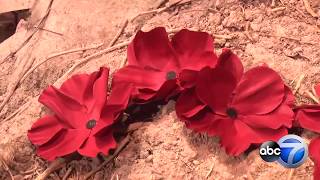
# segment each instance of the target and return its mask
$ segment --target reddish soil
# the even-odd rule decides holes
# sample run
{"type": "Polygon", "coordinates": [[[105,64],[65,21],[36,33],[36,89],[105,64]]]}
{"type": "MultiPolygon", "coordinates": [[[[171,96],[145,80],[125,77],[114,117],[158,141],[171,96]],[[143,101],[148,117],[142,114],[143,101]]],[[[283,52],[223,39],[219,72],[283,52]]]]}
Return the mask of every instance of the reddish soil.
{"type": "MultiPolygon", "coordinates": [[[[312,17],[306,10],[303,1],[289,0],[275,1],[274,7],[268,0],[220,0],[168,1],[120,0],[99,1],[55,0],[43,28],[57,33],[40,30],[11,58],[5,60],[0,66],[0,103],[4,101],[10,92],[14,92],[0,113],[0,157],[8,166],[15,179],[34,179],[47,168],[48,163],[36,156],[35,149],[28,140],[26,134],[32,123],[46,113],[47,109],[37,102],[37,97],[46,86],[55,83],[58,87],[66,77],[61,77],[70,67],[81,59],[106,48],[122,26],[123,22],[139,13],[160,7],[164,7],[165,3],[169,4],[179,3],[164,11],[151,14],[144,14],[129,22],[115,44],[129,40],[140,29],[146,31],[158,26],[164,26],[169,31],[185,28],[202,31],[217,35],[215,39],[216,52],[220,54],[222,46],[230,48],[240,57],[247,68],[265,63],[279,72],[287,84],[293,88],[296,84],[291,82],[303,74],[307,75],[296,95],[298,103],[314,103],[303,93],[311,88],[313,84],[320,81],[320,19],[312,17]],[[71,49],[91,46],[103,43],[101,47],[60,56],[51,59],[37,68],[20,83],[21,75],[51,54],[71,49]],[[13,116],[10,115],[20,108],[23,109],[13,116]]],[[[114,161],[93,176],[94,179],[232,179],[287,179],[290,170],[275,163],[264,163],[256,150],[239,157],[230,157],[220,148],[217,138],[196,134],[186,129],[176,116],[174,110],[174,101],[167,105],[163,106],[152,122],[146,123],[134,133],[129,144],[114,161]]],[[[0,45],[0,63],[11,52],[15,51],[34,30],[34,27],[45,14],[49,2],[37,1],[31,10],[31,16],[25,21],[20,21],[16,33],[0,45]]],[[[72,74],[95,71],[101,66],[109,66],[112,72],[119,68],[126,57],[126,46],[117,50],[96,57],[76,68],[72,74]]],[[[74,161],[51,175],[49,179],[62,179],[69,167],[73,169],[68,179],[81,178],[101,163],[98,159],[85,159],[74,161]]],[[[310,158],[305,164],[295,170],[292,179],[312,179],[313,164],[310,158]]],[[[10,179],[9,172],[0,166],[0,179],[10,179]]],[[[301,136],[308,141],[316,135],[306,131],[301,136]]],[[[320,16],[320,7],[315,0],[311,7],[320,16]]]]}

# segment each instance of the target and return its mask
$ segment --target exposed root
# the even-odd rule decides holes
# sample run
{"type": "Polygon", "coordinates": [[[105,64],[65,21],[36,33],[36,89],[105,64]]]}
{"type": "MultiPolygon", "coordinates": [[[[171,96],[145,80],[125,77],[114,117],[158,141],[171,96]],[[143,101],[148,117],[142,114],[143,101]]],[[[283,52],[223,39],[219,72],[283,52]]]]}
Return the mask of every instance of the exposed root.
{"type": "Polygon", "coordinates": [[[174,3],[164,7],[151,10],[142,12],[136,15],[130,19],[130,22],[132,22],[139,17],[145,15],[151,14],[160,13],[167,10],[176,5],[180,5],[185,4],[191,2],[191,0],[184,0],[186,1],[181,0],[179,1],[178,1],[174,3]]]}
{"type": "Polygon", "coordinates": [[[297,92],[300,88],[303,81],[305,77],[305,76],[303,73],[299,78],[293,92],[293,94],[296,94],[297,92]]]}
{"type": "Polygon", "coordinates": [[[0,113],[6,104],[7,104],[11,97],[14,93],[21,80],[24,73],[22,72],[24,72],[31,67],[35,59],[33,58],[31,59],[27,59],[27,61],[19,67],[23,68],[21,69],[17,72],[18,78],[12,83],[8,85],[8,90],[4,99],[1,103],[0,106],[0,113]]]}
{"type": "Polygon", "coordinates": [[[312,93],[309,91],[305,91],[305,92],[309,98],[310,98],[315,102],[319,104],[320,104],[320,100],[312,93]]]}
{"type": "Polygon", "coordinates": [[[64,51],[57,53],[52,54],[47,57],[47,58],[40,62],[35,65],[25,73],[20,82],[20,84],[36,69],[41,65],[46,62],[56,57],[72,53],[85,51],[87,50],[96,49],[102,46],[105,43],[100,43],[100,44],[87,47],[81,48],[77,48],[64,51]]]}
{"type": "Polygon", "coordinates": [[[293,176],[294,172],[294,169],[291,169],[289,174],[288,175],[287,180],[291,180],[293,176]]]}
{"type": "Polygon", "coordinates": [[[311,7],[310,2],[307,0],[303,0],[304,4],[305,7],[307,12],[313,17],[318,17],[318,14],[314,12],[314,11],[311,7]]]}
{"type": "MultiPolygon", "coordinates": [[[[52,3],[53,5],[53,0],[50,0],[47,10],[44,16],[35,27],[35,29],[26,39],[14,52],[12,52],[8,55],[2,60],[0,61],[0,65],[10,58],[14,57],[16,53],[24,47],[32,38],[40,29],[41,28],[43,28],[44,23],[49,15],[51,11],[52,3]]],[[[1,108],[0,110],[1,112],[1,108]]]]}
{"type": "Polygon", "coordinates": [[[33,28],[38,28],[40,30],[52,33],[53,34],[60,35],[58,36],[63,36],[63,34],[61,33],[55,32],[51,30],[45,29],[46,28],[36,27],[36,26],[33,28]]]}
{"type": "Polygon", "coordinates": [[[62,82],[60,81],[62,81],[71,73],[79,66],[85,63],[94,58],[102,55],[113,51],[124,47],[128,45],[130,43],[130,39],[129,41],[126,41],[113,46],[105,49],[103,50],[86,57],[81,59],[75,64],[63,75],[54,83],[54,86],[56,86],[62,82]]]}
{"type": "Polygon", "coordinates": [[[88,179],[93,175],[100,170],[111,161],[116,157],[117,157],[120,152],[125,148],[128,143],[129,143],[130,139],[129,135],[125,137],[118,146],[114,153],[108,157],[105,161],[96,168],[92,170],[92,171],[85,175],[84,180],[87,180],[88,179]]]}
{"type": "Polygon", "coordinates": [[[0,121],[1,122],[5,122],[11,119],[17,115],[18,114],[22,112],[28,108],[30,106],[28,106],[31,101],[29,99],[28,102],[21,106],[20,107],[19,109],[18,109],[10,115],[5,118],[4,120],[0,121]]]}
{"type": "Polygon", "coordinates": [[[9,173],[8,174],[10,175],[11,180],[14,180],[14,178],[11,172],[9,167],[8,166],[5,162],[6,161],[4,161],[0,159],[0,162],[5,171],[9,173]]]}
{"type": "Polygon", "coordinates": [[[63,167],[66,163],[66,159],[60,158],[57,159],[51,163],[47,169],[34,180],[45,180],[50,174],[59,169],[63,167]]]}
{"type": "Polygon", "coordinates": [[[126,19],[122,25],[120,29],[115,36],[111,41],[112,42],[110,42],[108,47],[110,47],[114,45],[121,35],[128,24],[128,19],[126,19]]]}
{"type": "Polygon", "coordinates": [[[61,179],[63,180],[67,180],[71,173],[73,169],[71,166],[67,171],[63,178],[61,179]]]}
{"type": "Polygon", "coordinates": [[[213,171],[214,165],[212,165],[209,171],[206,175],[206,179],[208,179],[211,175],[213,171]]]}

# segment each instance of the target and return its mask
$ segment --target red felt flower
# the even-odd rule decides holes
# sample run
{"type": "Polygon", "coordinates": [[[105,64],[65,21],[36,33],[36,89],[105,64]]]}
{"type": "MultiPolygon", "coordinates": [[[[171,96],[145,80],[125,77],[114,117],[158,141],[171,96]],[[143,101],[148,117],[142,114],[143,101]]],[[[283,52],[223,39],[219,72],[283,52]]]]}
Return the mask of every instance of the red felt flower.
{"type": "Polygon", "coordinates": [[[121,113],[127,106],[130,95],[132,89],[130,84],[118,84],[113,87],[111,95],[107,98],[107,86],[109,69],[101,67],[100,71],[89,74],[76,75],[64,82],[60,89],[51,86],[44,90],[40,96],[39,101],[53,111],[55,114],[45,116],[36,121],[28,132],[28,136],[31,142],[37,146],[37,154],[45,159],[50,160],[67,155],[72,153],[77,152],[84,156],[94,157],[99,153],[108,154],[109,150],[116,147],[116,143],[113,137],[113,130],[112,125],[117,119],[121,113]]]}
{"type": "Polygon", "coordinates": [[[287,133],[287,128],[291,127],[294,115],[292,108],[294,101],[294,97],[290,90],[285,85],[280,76],[274,71],[266,66],[262,66],[251,69],[243,74],[243,67],[238,57],[229,50],[225,49],[219,57],[217,66],[213,69],[208,67],[204,68],[199,72],[195,88],[191,88],[183,91],[176,104],[176,111],[179,118],[184,121],[187,127],[197,132],[204,132],[211,136],[216,135],[221,138],[220,142],[225,148],[227,152],[232,155],[238,155],[245,151],[252,144],[257,144],[269,140],[277,140],[287,133]]]}
{"type": "Polygon", "coordinates": [[[313,175],[315,180],[316,180],[320,179],[320,139],[319,137],[314,139],[310,142],[310,143],[308,148],[310,157],[314,162],[315,168],[314,166],[314,171],[313,175]]]}
{"type": "Polygon", "coordinates": [[[132,42],[128,47],[128,66],[121,69],[115,74],[113,78],[114,82],[133,82],[135,87],[134,98],[137,102],[146,102],[152,100],[164,100],[169,98],[176,94],[180,91],[181,87],[188,87],[192,86],[192,77],[195,72],[206,66],[214,67],[216,64],[217,58],[213,50],[213,39],[208,33],[190,31],[185,29],[180,31],[173,36],[171,42],[169,39],[165,28],[159,27],[147,32],[139,31],[132,42]]]}
{"type": "MultiPolygon", "coordinates": [[[[295,121],[303,128],[316,132],[320,133],[320,105],[318,104],[314,104],[316,105],[306,105],[298,106],[294,108],[295,114],[295,121]]],[[[315,87],[316,91],[316,93],[320,95],[320,84],[315,87]]]]}

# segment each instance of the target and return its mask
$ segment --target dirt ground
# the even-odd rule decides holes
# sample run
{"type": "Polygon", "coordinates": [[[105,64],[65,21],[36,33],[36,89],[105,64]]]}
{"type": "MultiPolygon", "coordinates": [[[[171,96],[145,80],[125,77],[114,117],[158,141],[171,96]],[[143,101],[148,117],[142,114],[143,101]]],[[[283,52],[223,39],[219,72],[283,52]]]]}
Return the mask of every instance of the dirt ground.
{"type": "MultiPolygon", "coordinates": [[[[268,0],[207,0],[182,1],[172,0],[168,1],[136,0],[93,0],[89,1],[67,0],[54,0],[51,9],[44,23],[43,30],[39,29],[32,37],[13,57],[5,59],[10,53],[15,52],[31,33],[35,31],[34,27],[46,14],[50,1],[37,1],[31,10],[31,16],[25,21],[20,21],[16,33],[0,45],[0,154],[7,164],[15,179],[34,179],[47,168],[48,163],[35,155],[35,149],[27,139],[26,133],[34,121],[42,116],[47,110],[37,102],[37,97],[44,88],[51,84],[60,85],[67,77],[63,75],[75,64],[87,57],[106,48],[123,26],[124,30],[114,44],[126,42],[132,38],[139,29],[146,31],[158,26],[165,26],[169,32],[185,28],[202,31],[215,35],[215,43],[217,54],[224,47],[231,48],[240,57],[247,68],[264,62],[279,72],[287,84],[293,88],[296,84],[291,82],[304,74],[306,77],[296,95],[298,103],[313,103],[303,92],[311,89],[313,84],[320,81],[320,19],[312,16],[307,12],[302,0],[275,0],[275,4],[268,0]],[[72,49],[90,47],[90,49],[62,55],[52,58],[21,79],[28,70],[53,54],[72,49]],[[140,13],[164,7],[171,4],[171,7],[154,13],[145,13],[132,20],[124,27],[122,23],[140,13]],[[12,91],[12,96],[8,98],[12,91]]],[[[218,139],[189,132],[177,118],[174,111],[174,101],[164,106],[151,123],[147,123],[134,133],[129,144],[114,161],[93,176],[94,179],[229,179],[257,179],[261,180],[272,179],[286,179],[291,171],[275,163],[264,163],[256,150],[236,158],[228,156],[218,144],[218,139]]],[[[120,67],[126,56],[126,45],[115,50],[95,57],[75,69],[71,74],[96,71],[100,66],[109,66],[113,72],[120,67]]],[[[58,171],[50,175],[49,179],[62,179],[68,169],[72,169],[69,179],[81,179],[87,173],[102,163],[97,159],[84,159],[70,163],[58,171]]],[[[313,163],[309,159],[305,164],[295,170],[291,179],[312,179],[313,163]]],[[[313,10],[320,16],[320,3],[315,0],[311,4],[313,10]]],[[[8,171],[0,168],[0,179],[10,179],[8,171]]],[[[302,135],[307,141],[316,135],[303,131],[302,135]]]]}

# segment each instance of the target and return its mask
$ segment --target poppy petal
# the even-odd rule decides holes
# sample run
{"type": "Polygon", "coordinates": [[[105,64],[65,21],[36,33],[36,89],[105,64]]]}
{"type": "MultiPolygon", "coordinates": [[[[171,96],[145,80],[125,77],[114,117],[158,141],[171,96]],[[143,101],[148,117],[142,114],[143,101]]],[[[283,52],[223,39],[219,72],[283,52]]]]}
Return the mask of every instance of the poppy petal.
{"type": "Polygon", "coordinates": [[[226,109],[231,97],[231,95],[236,86],[236,81],[233,75],[224,69],[218,66],[219,67],[217,67],[213,69],[208,68],[204,68],[200,71],[197,79],[196,90],[197,95],[201,101],[209,106],[215,113],[220,114],[225,114],[226,109]]]}
{"type": "Polygon", "coordinates": [[[82,106],[77,102],[68,96],[64,94],[54,87],[50,86],[42,92],[39,98],[39,102],[43,104],[53,111],[57,116],[62,124],[70,128],[80,128],[84,127],[85,122],[87,119],[84,107],[82,106]]]}
{"type": "Polygon", "coordinates": [[[304,105],[306,106],[301,106],[296,108],[296,119],[300,125],[300,126],[309,130],[314,131],[320,133],[320,105],[304,105]]]}
{"type": "Polygon", "coordinates": [[[315,165],[314,170],[313,177],[315,180],[320,179],[320,139],[319,137],[314,139],[310,142],[310,143],[308,148],[310,156],[310,157],[313,161],[315,165]]]}
{"type": "Polygon", "coordinates": [[[243,75],[244,69],[242,64],[241,61],[238,56],[233,53],[230,49],[223,49],[221,54],[220,55],[218,59],[218,66],[220,66],[224,68],[226,70],[232,73],[238,82],[239,82],[243,75]]]}
{"type": "Polygon", "coordinates": [[[213,43],[214,43],[212,36],[205,32],[190,31],[185,28],[177,33],[172,37],[172,45],[177,53],[179,57],[179,61],[182,69],[199,70],[206,66],[213,67],[217,64],[217,57],[214,51],[213,43]]]}
{"type": "Polygon", "coordinates": [[[280,76],[273,70],[269,68],[264,66],[260,66],[252,69],[246,72],[234,92],[235,94],[231,106],[238,110],[238,112],[244,115],[257,114],[266,114],[271,112],[277,108],[283,100],[285,93],[284,88],[284,84],[280,76]]]}
{"type": "Polygon", "coordinates": [[[179,76],[179,85],[184,88],[191,88],[195,86],[197,77],[198,77],[198,71],[190,70],[182,70],[179,76]]]}
{"type": "Polygon", "coordinates": [[[88,137],[90,133],[90,131],[86,129],[65,129],[56,134],[56,136],[46,143],[38,147],[37,152],[37,154],[41,157],[50,161],[54,160],[55,158],[64,156],[72,153],[77,151],[88,137]]]}
{"type": "Polygon", "coordinates": [[[249,115],[245,116],[242,120],[244,122],[248,125],[253,128],[263,128],[278,129],[283,126],[288,127],[286,128],[291,128],[294,118],[294,113],[291,108],[287,105],[286,104],[282,104],[272,112],[267,114],[259,115],[249,115]]]}
{"type": "Polygon", "coordinates": [[[177,60],[176,56],[174,55],[174,51],[168,37],[166,30],[162,27],[158,27],[148,32],[138,31],[133,41],[129,44],[128,49],[128,61],[129,65],[132,65],[142,67],[149,66],[155,69],[162,70],[177,70],[179,66],[179,62],[177,60]]]}
{"type": "Polygon", "coordinates": [[[92,132],[93,135],[95,135],[103,129],[109,126],[115,122],[127,106],[129,102],[133,88],[132,84],[120,83],[116,84],[114,84],[111,93],[105,106],[102,110],[99,122],[97,123],[92,132]]]}
{"type": "Polygon", "coordinates": [[[315,90],[317,94],[318,97],[320,97],[320,82],[319,84],[315,86],[315,90]]]}
{"type": "Polygon", "coordinates": [[[221,138],[221,142],[220,140],[221,145],[225,148],[227,153],[230,155],[238,156],[249,148],[251,144],[259,144],[269,140],[277,141],[278,139],[287,134],[287,130],[286,128],[282,128],[274,130],[270,129],[259,129],[255,128],[255,129],[251,128],[241,121],[237,120],[233,121],[229,119],[230,120],[227,120],[221,121],[220,129],[228,129],[224,131],[220,131],[222,132],[220,136],[221,138]]]}
{"type": "Polygon", "coordinates": [[[285,85],[285,100],[284,104],[286,104],[290,107],[293,108],[295,105],[295,97],[293,93],[289,87],[285,85]]]}
{"type": "Polygon", "coordinates": [[[103,153],[104,155],[108,155],[110,149],[112,149],[116,148],[116,142],[113,136],[113,132],[111,128],[107,127],[99,132],[99,133],[89,137],[86,141],[78,150],[79,154],[89,157],[96,157],[98,153],[103,153]]]}
{"type": "Polygon", "coordinates": [[[31,128],[28,132],[28,137],[31,142],[36,145],[42,145],[46,143],[54,137],[59,131],[63,129],[63,127],[60,123],[56,116],[46,116],[39,119],[33,124],[31,128]]]}
{"type": "Polygon", "coordinates": [[[108,80],[109,68],[101,67],[99,71],[88,74],[83,74],[75,75],[63,83],[59,90],[65,95],[69,97],[76,101],[80,104],[86,107],[89,114],[92,114],[93,118],[97,118],[105,102],[107,93],[107,84],[108,80]]]}
{"type": "MultiPolygon", "coordinates": [[[[150,89],[150,90],[155,92],[159,90],[166,80],[166,73],[164,72],[154,70],[149,68],[147,69],[134,66],[128,66],[121,69],[116,73],[114,74],[113,79],[113,83],[117,84],[118,83],[133,83],[135,87],[139,90],[140,89],[150,89]]],[[[138,90],[139,93],[136,98],[140,100],[139,96],[143,96],[143,92],[139,91],[138,90]]]]}
{"type": "Polygon", "coordinates": [[[205,105],[197,98],[194,87],[193,89],[189,89],[182,92],[177,100],[175,107],[176,111],[178,117],[183,118],[181,117],[189,118],[195,115],[203,109],[205,108],[205,105]]]}

